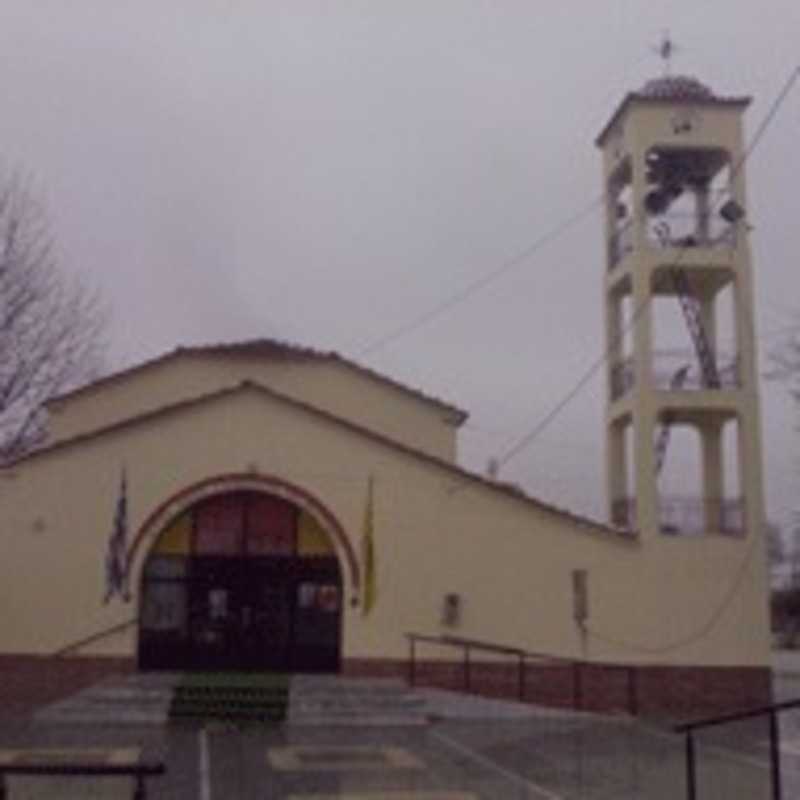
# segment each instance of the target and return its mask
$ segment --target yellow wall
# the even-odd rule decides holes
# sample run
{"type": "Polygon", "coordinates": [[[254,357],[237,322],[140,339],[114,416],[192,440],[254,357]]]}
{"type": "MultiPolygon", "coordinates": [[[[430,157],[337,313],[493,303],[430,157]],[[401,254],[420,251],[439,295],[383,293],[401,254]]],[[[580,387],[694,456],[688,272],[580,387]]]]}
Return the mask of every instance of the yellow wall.
{"type": "Polygon", "coordinates": [[[449,409],[422,400],[340,363],[283,360],[246,356],[184,354],[103,383],[50,406],[50,442],[64,440],[179,401],[199,396],[249,380],[257,382],[427,453],[452,462],[456,459],[456,420],[449,409]]]}
{"type": "MultiPolygon", "coordinates": [[[[219,474],[241,472],[253,464],[301,487],[324,503],[342,524],[356,551],[362,533],[368,475],[375,475],[374,535],[377,567],[377,603],[369,616],[345,602],[343,639],[344,657],[405,657],[404,632],[449,632],[558,654],[646,663],[728,665],[766,665],[768,657],[764,572],[761,562],[752,558],[752,540],[661,538],[641,546],[465,479],[447,469],[405,454],[248,388],[234,395],[33,457],[0,475],[0,532],[4,556],[0,572],[0,651],[45,654],[135,615],[135,605],[102,604],[104,555],[118,492],[121,466],[127,469],[131,531],[167,498],[191,484],[219,474]],[[637,645],[620,649],[597,639],[583,639],[572,617],[571,573],[576,567],[589,569],[590,625],[598,634],[637,645]],[[463,618],[458,629],[443,629],[440,623],[443,595],[454,592],[462,596],[463,618]],[[662,653],[646,650],[682,640],[693,641],[662,653]]],[[[134,654],[134,635],[115,637],[92,651],[134,654]]],[[[355,594],[344,568],[346,601],[355,594]]],[[[134,566],[134,588],[137,592],[141,553],[134,566]]]]}

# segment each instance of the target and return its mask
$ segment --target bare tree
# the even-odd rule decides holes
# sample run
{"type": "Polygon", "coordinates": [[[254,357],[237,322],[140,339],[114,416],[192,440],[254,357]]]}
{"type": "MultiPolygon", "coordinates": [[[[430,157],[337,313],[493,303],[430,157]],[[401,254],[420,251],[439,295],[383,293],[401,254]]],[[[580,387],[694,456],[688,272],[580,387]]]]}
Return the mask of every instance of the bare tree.
{"type": "Polygon", "coordinates": [[[45,435],[45,403],[54,397],[98,376],[103,363],[105,319],[96,295],[77,279],[69,279],[58,270],[52,238],[43,208],[34,196],[28,181],[15,174],[0,174],[0,461],[9,461],[41,443],[45,435]]]}
{"type": "Polygon", "coordinates": [[[795,399],[800,401],[800,318],[795,325],[768,354],[768,358],[770,366],[765,375],[767,379],[776,380],[784,382],[795,399]]]}

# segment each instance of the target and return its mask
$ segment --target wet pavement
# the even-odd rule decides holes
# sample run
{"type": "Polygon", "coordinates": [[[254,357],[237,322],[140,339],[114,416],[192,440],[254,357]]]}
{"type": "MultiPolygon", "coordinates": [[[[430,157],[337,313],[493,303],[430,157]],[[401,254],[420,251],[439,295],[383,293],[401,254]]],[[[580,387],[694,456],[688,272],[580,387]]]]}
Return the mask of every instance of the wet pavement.
{"type": "MultiPolygon", "coordinates": [[[[437,694],[438,721],[425,725],[281,725],[240,729],[222,724],[196,726],[67,724],[41,721],[7,723],[0,728],[0,749],[51,748],[62,750],[139,748],[143,758],[164,758],[168,775],[149,781],[148,797],[169,800],[250,800],[378,800],[565,800],[680,799],[686,797],[684,740],[664,727],[624,718],[519,709],[512,704],[482,705],[470,697],[464,701],[437,694]]],[[[765,720],[756,720],[698,734],[698,800],[770,798],[769,731],[765,720]]],[[[79,783],[62,779],[35,779],[10,784],[9,800],[39,800],[100,797],[131,798],[133,789],[129,778],[79,783]]],[[[800,710],[781,714],[783,797],[800,797],[800,710]]],[[[775,685],[779,698],[800,697],[800,674],[781,673],[775,685]]]]}

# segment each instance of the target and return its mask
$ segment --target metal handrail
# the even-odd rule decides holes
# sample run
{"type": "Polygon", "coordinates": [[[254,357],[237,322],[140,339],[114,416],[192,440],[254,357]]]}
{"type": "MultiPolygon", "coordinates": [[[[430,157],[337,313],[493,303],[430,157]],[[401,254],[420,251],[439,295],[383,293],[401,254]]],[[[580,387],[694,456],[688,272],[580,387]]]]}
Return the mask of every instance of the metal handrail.
{"type": "Polygon", "coordinates": [[[37,764],[0,764],[0,800],[6,800],[10,795],[5,776],[16,775],[42,776],[79,777],[91,776],[106,777],[120,776],[134,778],[135,786],[133,800],[147,800],[145,777],[163,776],[167,770],[163,761],[149,761],[132,764],[102,764],[91,762],[66,764],[43,761],[37,764]]]}
{"type": "Polygon", "coordinates": [[[768,716],[769,724],[770,756],[772,800],[783,800],[780,766],[780,734],[778,720],[778,715],[781,711],[800,707],[800,699],[797,699],[707,718],[691,721],[674,726],[673,731],[685,734],[687,796],[687,800],[697,800],[696,769],[696,750],[694,736],[695,731],[764,716],[768,716]]]}
{"type": "Polygon", "coordinates": [[[74,641],[60,648],[52,653],[50,657],[57,658],[64,657],[72,653],[80,650],[86,647],[136,625],[139,620],[137,616],[121,623],[118,623],[110,627],[90,635],[74,641]]]}
{"type": "Polygon", "coordinates": [[[722,715],[685,722],[674,726],[675,732],[682,733],[752,718],[765,715],[774,712],[800,707],[800,699],[796,699],[740,711],[727,713],[722,715]]]}
{"type": "Polygon", "coordinates": [[[510,655],[517,658],[518,700],[524,701],[526,694],[526,668],[529,660],[541,663],[562,664],[572,669],[572,707],[576,710],[583,709],[583,669],[590,666],[614,670],[624,670],[627,676],[627,711],[633,716],[638,715],[638,687],[636,677],[636,667],[630,664],[595,662],[529,650],[517,647],[480,640],[446,635],[438,636],[413,633],[404,634],[409,642],[409,657],[408,678],[410,687],[416,686],[416,646],[418,642],[463,649],[464,656],[462,664],[463,684],[464,691],[470,692],[472,688],[471,675],[472,664],[470,657],[473,651],[480,651],[497,655],[510,655]]]}

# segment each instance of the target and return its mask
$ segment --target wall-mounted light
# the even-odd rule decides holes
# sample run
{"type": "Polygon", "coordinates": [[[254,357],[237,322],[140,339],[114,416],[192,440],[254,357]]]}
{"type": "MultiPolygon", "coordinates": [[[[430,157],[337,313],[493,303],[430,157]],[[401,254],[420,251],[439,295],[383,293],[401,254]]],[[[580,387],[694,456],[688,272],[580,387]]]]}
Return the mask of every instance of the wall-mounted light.
{"type": "Polygon", "coordinates": [[[455,593],[449,593],[444,595],[442,609],[441,624],[448,627],[455,627],[460,623],[461,613],[461,598],[459,594],[455,593]]]}
{"type": "Polygon", "coordinates": [[[588,620],[589,614],[588,585],[588,571],[585,569],[573,569],[572,574],[573,604],[573,613],[576,623],[580,626],[584,626],[588,620]]]}

